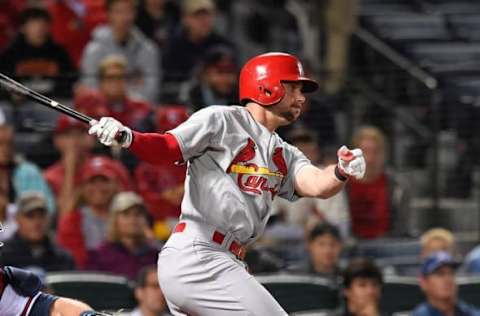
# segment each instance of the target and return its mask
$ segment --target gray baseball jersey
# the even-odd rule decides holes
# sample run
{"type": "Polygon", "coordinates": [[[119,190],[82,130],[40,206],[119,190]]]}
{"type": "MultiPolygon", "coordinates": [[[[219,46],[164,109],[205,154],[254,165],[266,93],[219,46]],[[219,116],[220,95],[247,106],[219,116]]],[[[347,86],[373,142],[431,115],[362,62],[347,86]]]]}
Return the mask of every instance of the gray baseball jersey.
{"type": "Polygon", "coordinates": [[[178,142],[184,159],[188,164],[188,168],[185,186],[185,193],[182,203],[182,220],[193,220],[207,223],[231,233],[243,244],[251,243],[262,234],[269,217],[272,201],[277,196],[293,201],[299,197],[295,194],[294,181],[295,176],[302,167],[312,164],[297,148],[286,143],[275,133],[271,132],[252,117],[245,107],[237,106],[210,106],[195,113],[185,122],[167,133],[174,135],[178,142]]]}

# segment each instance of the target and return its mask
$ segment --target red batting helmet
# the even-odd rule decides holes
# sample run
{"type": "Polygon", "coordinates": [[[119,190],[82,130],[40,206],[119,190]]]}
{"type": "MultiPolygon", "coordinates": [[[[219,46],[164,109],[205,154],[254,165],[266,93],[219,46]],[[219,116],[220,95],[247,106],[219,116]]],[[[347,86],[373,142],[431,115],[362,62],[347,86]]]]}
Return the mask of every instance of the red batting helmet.
{"type": "Polygon", "coordinates": [[[285,91],[281,83],[287,81],[301,81],[303,84],[302,92],[314,92],[318,87],[318,83],[304,76],[303,66],[295,56],[284,53],[267,53],[255,57],[249,60],[243,67],[240,74],[240,82],[239,86],[240,103],[244,104],[249,101],[253,101],[261,105],[267,106],[279,103],[285,94],[285,91]]]}

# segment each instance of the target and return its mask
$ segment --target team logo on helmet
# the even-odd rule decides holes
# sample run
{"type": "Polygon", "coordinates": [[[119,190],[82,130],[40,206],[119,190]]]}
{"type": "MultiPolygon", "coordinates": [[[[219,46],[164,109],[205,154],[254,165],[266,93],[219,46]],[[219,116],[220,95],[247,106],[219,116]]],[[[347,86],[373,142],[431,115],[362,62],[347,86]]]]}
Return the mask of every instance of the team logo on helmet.
{"type": "Polygon", "coordinates": [[[257,66],[256,69],[257,75],[257,79],[259,80],[263,79],[267,77],[267,72],[268,74],[267,68],[264,66],[257,66]]]}

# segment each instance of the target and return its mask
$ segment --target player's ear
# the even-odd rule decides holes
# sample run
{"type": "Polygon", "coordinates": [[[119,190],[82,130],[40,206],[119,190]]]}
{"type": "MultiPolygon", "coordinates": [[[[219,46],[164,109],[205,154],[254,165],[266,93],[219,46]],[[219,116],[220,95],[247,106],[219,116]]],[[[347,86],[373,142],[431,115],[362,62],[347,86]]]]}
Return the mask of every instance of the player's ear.
{"type": "Polygon", "coordinates": [[[134,293],[135,299],[136,299],[139,304],[143,296],[143,289],[138,287],[136,289],[135,287],[134,293]]]}

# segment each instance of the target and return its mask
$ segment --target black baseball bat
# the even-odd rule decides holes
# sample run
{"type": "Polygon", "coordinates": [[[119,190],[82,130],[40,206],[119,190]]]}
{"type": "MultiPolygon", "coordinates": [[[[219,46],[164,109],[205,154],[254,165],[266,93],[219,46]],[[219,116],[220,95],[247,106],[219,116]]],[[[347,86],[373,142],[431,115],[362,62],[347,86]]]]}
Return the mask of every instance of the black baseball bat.
{"type": "MultiPolygon", "coordinates": [[[[88,124],[94,119],[87,115],[73,109],[49,98],[29,88],[7,76],[0,72],[0,86],[7,91],[16,93],[21,95],[37,103],[45,106],[88,124]]],[[[124,141],[127,136],[125,132],[119,132],[115,138],[120,144],[124,141]]]]}

